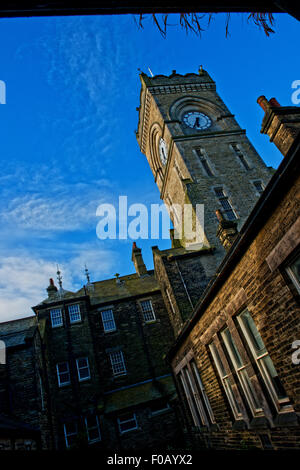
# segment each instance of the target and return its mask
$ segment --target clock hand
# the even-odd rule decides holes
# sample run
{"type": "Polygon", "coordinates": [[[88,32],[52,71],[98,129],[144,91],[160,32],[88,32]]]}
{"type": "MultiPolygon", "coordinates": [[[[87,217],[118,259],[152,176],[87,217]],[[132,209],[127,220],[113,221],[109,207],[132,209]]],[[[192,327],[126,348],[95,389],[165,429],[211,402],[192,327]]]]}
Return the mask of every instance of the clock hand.
{"type": "Polygon", "coordinates": [[[199,117],[196,117],[193,128],[197,128],[200,127],[199,117]]]}

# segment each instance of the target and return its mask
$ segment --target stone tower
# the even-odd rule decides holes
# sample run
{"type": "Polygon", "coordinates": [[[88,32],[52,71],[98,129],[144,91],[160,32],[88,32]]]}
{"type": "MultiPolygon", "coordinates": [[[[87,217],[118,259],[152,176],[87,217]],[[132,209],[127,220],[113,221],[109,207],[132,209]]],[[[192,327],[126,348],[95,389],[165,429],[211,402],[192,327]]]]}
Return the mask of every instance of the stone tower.
{"type": "MultiPolygon", "coordinates": [[[[198,73],[178,74],[174,71],[170,76],[158,75],[151,78],[142,72],[140,76],[142,85],[141,89],[137,138],[141,150],[146,156],[163,200],[167,206],[175,229],[183,218],[180,208],[189,203],[193,209],[193,229],[196,229],[196,204],[204,204],[204,224],[200,221],[204,234],[202,247],[192,239],[187,239],[184,232],[180,239],[172,242],[173,252],[168,254],[168,258],[173,257],[181,248],[180,257],[185,256],[185,266],[179,269],[179,279],[175,289],[171,287],[173,281],[167,272],[169,286],[165,287],[170,304],[173,303],[172,312],[176,309],[177,302],[175,298],[179,291],[178,285],[182,284],[182,293],[186,298],[185,307],[178,308],[181,312],[181,325],[187,319],[204,286],[212,276],[226,253],[217,235],[218,222],[216,211],[220,212],[224,220],[235,221],[238,230],[245,221],[271,176],[271,171],[266,166],[248,139],[245,131],[239,125],[216,91],[216,84],[205,70],[201,67],[198,73]],[[196,283],[188,288],[190,279],[184,278],[182,272],[191,273],[191,269],[196,269],[199,273],[204,270],[206,279],[201,287],[196,283]],[[201,266],[196,267],[194,259],[189,270],[186,256],[191,260],[192,254],[198,253],[201,266]],[[195,291],[195,298],[189,293],[195,291]],[[172,290],[174,294],[172,303],[172,290]],[[213,249],[213,260],[211,255],[213,249]]],[[[162,252],[155,248],[154,259],[156,269],[160,271],[155,258],[159,255],[163,258],[162,252]]]]}

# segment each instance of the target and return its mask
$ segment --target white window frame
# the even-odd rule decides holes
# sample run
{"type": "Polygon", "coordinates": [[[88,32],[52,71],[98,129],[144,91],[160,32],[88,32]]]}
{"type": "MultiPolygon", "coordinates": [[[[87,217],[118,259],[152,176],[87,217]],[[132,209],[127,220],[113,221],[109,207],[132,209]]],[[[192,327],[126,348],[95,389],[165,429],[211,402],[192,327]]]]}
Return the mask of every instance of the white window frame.
{"type": "Polygon", "coordinates": [[[187,366],[186,366],[181,369],[180,373],[180,377],[183,387],[188,404],[191,412],[194,423],[196,427],[204,426],[209,424],[207,420],[206,414],[198,394],[196,389],[191,378],[190,373],[187,366]]]}
{"type": "Polygon", "coordinates": [[[243,412],[238,410],[240,407],[235,394],[232,388],[232,379],[226,371],[226,369],[223,363],[220,363],[222,360],[219,355],[217,347],[214,342],[209,344],[209,348],[211,353],[223,386],[225,392],[232,411],[234,416],[235,420],[244,420],[243,412]],[[215,355],[217,350],[218,355],[219,356],[215,355]]]}
{"type": "Polygon", "coordinates": [[[123,375],[127,375],[127,372],[125,364],[123,352],[120,350],[113,352],[110,353],[110,358],[112,369],[112,370],[114,377],[122,376],[123,375]],[[119,370],[116,369],[120,368],[119,369],[119,370]]]}
{"type": "Polygon", "coordinates": [[[300,282],[296,275],[295,274],[292,269],[292,267],[296,262],[300,262],[300,252],[298,252],[298,253],[288,265],[286,268],[286,271],[293,283],[299,294],[300,294],[300,282]]]}
{"type": "Polygon", "coordinates": [[[68,306],[68,310],[69,316],[70,324],[81,322],[81,318],[80,305],[78,304],[73,304],[68,306]],[[73,309],[75,309],[75,307],[77,311],[70,311],[73,309]],[[75,316],[74,320],[73,317],[73,316],[75,316]]]}
{"type": "Polygon", "coordinates": [[[44,411],[45,409],[44,392],[42,378],[40,374],[41,373],[38,373],[38,377],[40,389],[41,405],[41,410],[44,411]]]}
{"type": "Polygon", "coordinates": [[[116,327],[113,310],[110,307],[109,309],[101,310],[101,316],[103,328],[105,333],[116,331],[116,327]],[[107,314],[110,313],[110,318],[104,318],[104,314],[107,314]],[[111,327],[107,327],[110,323],[111,327]]]}
{"type": "Polygon", "coordinates": [[[135,413],[132,413],[132,417],[131,419],[127,419],[117,418],[118,426],[120,434],[124,434],[131,431],[138,429],[138,425],[136,415],[135,413]],[[122,424],[123,424],[131,422],[132,420],[135,424],[133,427],[128,429],[124,430],[121,429],[122,424]]]}
{"type": "Polygon", "coordinates": [[[190,361],[191,369],[192,369],[196,378],[197,384],[199,389],[202,396],[202,398],[205,403],[207,411],[208,412],[211,423],[215,424],[215,420],[213,412],[204,386],[201,379],[198,369],[194,360],[190,361]]]}
{"type": "MultiPolygon", "coordinates": [[[[288,411],[293,409],[287,396],[285,397],[279,398],[273,384],[268,370],[265,364],[264,359],[268,357],[271,361],[275,370],[276,370],[272,360],[265,346],[265,352],[259,355],[258,355],[252,339],[249,334],[248,330],[245,325],[242,319],[242,315],[246,313],[246,312],[252,317],[250,312],[247,309],[240,313],[237,318],[248,345],[255,361],[263,379],[269,393],[277,411],[277,412],[284,411],[288,411]]],[[[263,344],[264,344],[258,329],[255,325],[257,331],[263,344]]]]}
{"type": "Polygon", "coordinates": [[[254,417],[256,416],[263,415],[263,408],[259,404],[259,400],[255,389],[248,374],[246,366],[239,351],[235,341],[229,328],[227,327],[221,333],[225,346],[233,365],[245,396],[248,404],[254,417]],[[238,364],[237,360],[231,345],[226,334],[227,330],[229,333],[232,341],[241,364],[238,364]]]}
{"type": "Polygon", "coordinates": [[[145,299],[140,301],[140,306],[143,314],[143,318],[145,323],[152,323],[156,321],[156,318],[151,299],[145,299]],[[145,305],[146,303],[149,304],[150,308],[146,308],[146,309],[143,308],[143,304],[145,305]]]}
{"type": "Polygon", "coordinates": [[[90,380],[91,377],[90,372],[89,362],[88,357],[81,357],[76,359],[76,365],[77,369],[78,377],[79,382],[84,382],[82,381],[90,380]],[[87,369],[89,375],[86,377],[81,378],[80,373],[81,369],[87,369]],[[86,361],[86,365],[84,366],[79,367],[79,361],[81,361],[84,360],[86,361]]]}
{"type": "Polygon", "coordinates": [[[58,363],[57,362],[56,366],[58,382],[59,387],[63,387],[69,385],[71,382],[70,372],[69,363],[66,361],[58,363]],[[69,381],[62,382],[61,379],[61,375],[63,374],[68,374],[69,379],[67,380],[69,381]],[[66,364],[67,366],[67,370],[63,372],[60,372],[59,367],[60,366],[64,364],[64,365],[66,364]]]}
{"type": "Polygon", "coordinates": [[[69,423],[65,423],[64,426],[64,431],[65,443],[67,448],[70,448],[70,445],[68,441],[68,438],[72,436],[77,436],[78,434],[78,426],[76,422],[71,422],[69,423]],[[75,425],[76,429],[76,432],[68,433],[66,427],[69,424],[75,425]]]}
{"type": "Polygon", "coordinates": [[[101,435],[99,419],[97,415],[92,415],[94,416],[85,417],[85,423],[87,436],[89,444],[93,444],[92,443],[101,441],[101,435]],[[97,429],[98,433],[98,438],[90,439],[89,431],[97,429]],[[88,427],[88,418],[92,418],[91,417],[95,418],[96,424],[97,425],[88,427]]]}
{"type": "Polygon", "coordinates": [[[63,326],[63,320],[62,309],[60,308],[50,309],[50,314],[51,324],[52,328],[55,328],[63,326]],[[56,324],[58,318],[61,320],[57,323],[56,324]]]}

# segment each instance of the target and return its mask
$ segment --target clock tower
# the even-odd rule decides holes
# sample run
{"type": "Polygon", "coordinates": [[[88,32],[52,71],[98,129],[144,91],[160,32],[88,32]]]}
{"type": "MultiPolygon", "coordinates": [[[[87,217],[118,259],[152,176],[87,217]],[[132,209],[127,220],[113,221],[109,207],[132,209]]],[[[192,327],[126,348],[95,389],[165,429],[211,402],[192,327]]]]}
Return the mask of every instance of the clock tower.
{"type": "MultiPolygon", "coordinates": [[[[170,76],[158,75],[150,77],[141,72],[141,88],[137,139],[142,153],[146,156],[160,192],[160,196],[168,208],[178,239],[173,241],[173,253],[167,253],[175,256],[179,249],[182,256],[197,252],[201,259],[201,264],[206,274],[207,280],[212,276],[225,254],[224,248],[217,236],[218,221],[216,211],[224,219],[235,223],[238,229],[242,226],[271,176],[272,172],[264,163],[246,136],[246,131],[240,127],[235,118],[216,91],[216,84],[207,72],[201,68],[198,73],[178,74],[174,70],[170,76]],[[186,205],[192,206],[192,228],[200,227],[203,233],[202,245],[194,238],[186,238],[184,212],[186,205]],[[203,257],[205,250],[213,253],[213,262],[203,257]],[[197,211],[197,204],[204,208],[204,214],[197,211]],[[183,227],[183,231],[176,229],[183,227]]],[[[193,306],[192,296],[187,292],[188,302],[193,306]]],[[[187,287],[188,281],[183,278],[183,284],[187,287]]],[[[199,288],[195,289],[199,295],[199,288]]],[[[153,251],[158,254],[157,248],[153,251]]],[[[194,266],[192,269],[201,269],[194,266]]]]}

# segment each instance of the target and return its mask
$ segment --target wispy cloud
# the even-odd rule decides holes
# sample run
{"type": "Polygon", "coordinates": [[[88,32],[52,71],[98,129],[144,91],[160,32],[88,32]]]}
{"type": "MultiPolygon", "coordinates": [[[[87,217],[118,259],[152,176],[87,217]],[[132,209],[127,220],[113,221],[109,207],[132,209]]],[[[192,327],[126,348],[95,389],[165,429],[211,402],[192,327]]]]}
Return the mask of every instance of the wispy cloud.
{"type": "Polygon", "coordinates": [[[46,249],[44,255],[34,257],[29,251],[23,250],[16,251],[13,256],[0,256],[0,322],[6,321],[31,315],[32,313],[31,307],[39,303],[47,297],[46,288],[49,283],[49,277],[56,278],[56,262],[58,262],[63,275],[63,287],[68,290],[75,291],[87,282],[84,276],[84,266],[87,265],[90,272],[92,280],[99,280],[112,271],[117,258],[116,253],[96,242],[67,244],[57,250],[46,249]]]}

